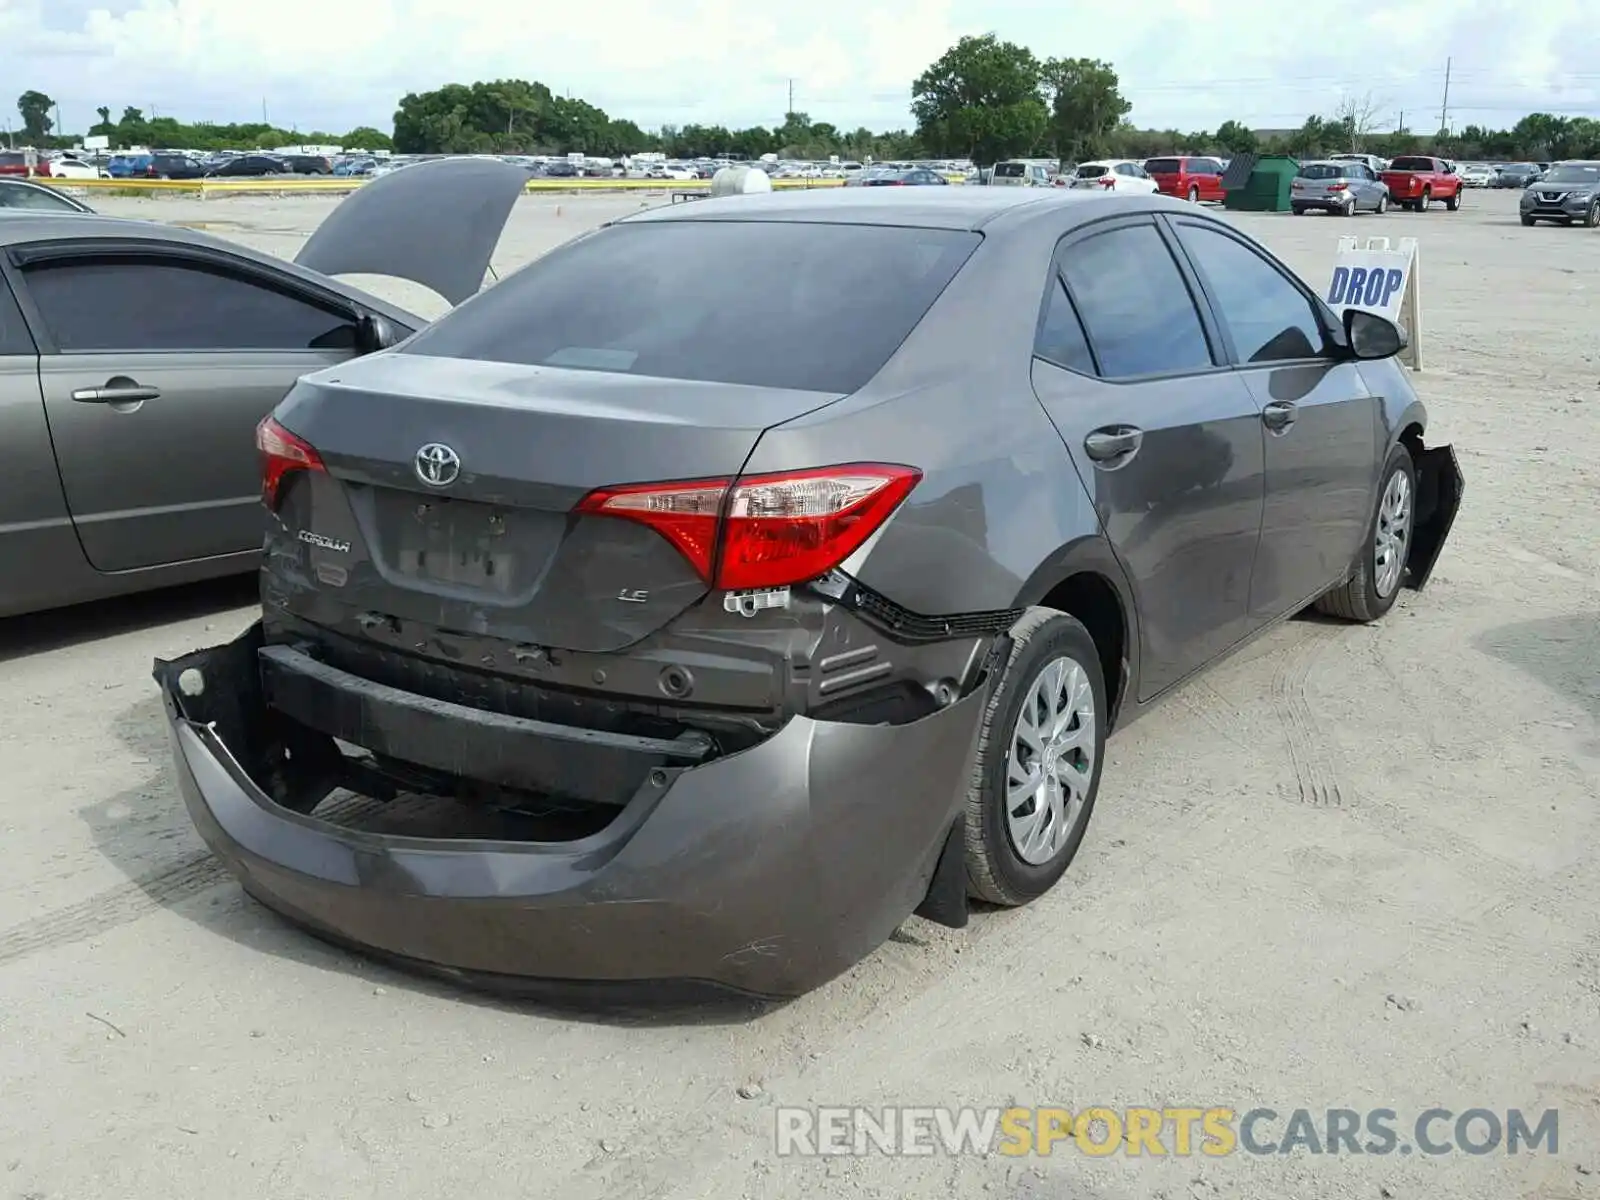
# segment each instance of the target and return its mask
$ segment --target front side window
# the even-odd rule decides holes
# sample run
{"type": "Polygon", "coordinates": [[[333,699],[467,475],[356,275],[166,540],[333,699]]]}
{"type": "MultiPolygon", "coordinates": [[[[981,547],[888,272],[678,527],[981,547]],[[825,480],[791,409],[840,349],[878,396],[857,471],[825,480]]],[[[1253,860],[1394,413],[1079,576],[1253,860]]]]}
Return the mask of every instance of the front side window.
{"type": "Polygon", "coordinates": [[[354,325],[347,316],[232,275],[186,263],[136,258],[44,262],[25,271],[24,284],[58,352],[274,350],[348,349],[354,346],[354,325]]]}
{"type": "Polygon", "coordinates": [[[1068,248],[1062,269],[1105,378],[1121,378],[1209,369],[1213,364],[1202,322],[1182,273],[1162,237],[1153,224],[1139,224],[1095,234],[1068,248]]]}
{"type": "Polygon", "coordinates": [[[883,367],[978,246],[982,236],[971,231],[827,223],[687,219],[622,223],[580,239],[531,264],[448,313],[408,342],[403,353],[842,394],[858,390],[883,367]]]}
{"type": "Polygon", "coordinates": [[[1239,362],[1254,363],[1309,359],[1323,354],[1326,335],[1306,295],[1275,266],[1236,239],[1226,234],[1192,225],[1180,226],[1180,239],[1203,280],[1221,319],[1231,335],[1239,362]]]}

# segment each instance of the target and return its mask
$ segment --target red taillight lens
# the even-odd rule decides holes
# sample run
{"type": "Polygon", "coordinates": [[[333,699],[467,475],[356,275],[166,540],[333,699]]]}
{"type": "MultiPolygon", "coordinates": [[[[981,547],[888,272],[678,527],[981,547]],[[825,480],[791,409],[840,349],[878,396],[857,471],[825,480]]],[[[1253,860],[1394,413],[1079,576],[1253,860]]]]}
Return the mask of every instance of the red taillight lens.
{"type": "Polygon", "coordinates": [[[1115,176],[1103,176],[1098,181],[1103,188],[1113,188],[1115,184],[1115,176]]]}
{"type": "Polygon", "coordinates": [[[262,489],[263,500],[269,509],[276,510],[285,477],[296,470],[325,472],[326,468],[318,453],[309,443],[290,432],[269,416],[259,423],[256,430],[256,445],[261,455],[262,489]]]}
{"type": "Polygon", "coordinates": [[[628,519],[652,528],[674,545],[712,587],[727,590],[774,588],[797,584],[822,576],[851,556],[883,523],[922,478],[916,468],[881,464],[848,465],[727,480],[703,480],[606,488],[590,493],[576,506],[579,512],[628,519]]]}
{"type": "Polygon", "coordinates": [[[1326,189],[1329,193],[1335,193],[1347,190],[1347,184],[1341,182],[1328,185],[1326,189]]]}

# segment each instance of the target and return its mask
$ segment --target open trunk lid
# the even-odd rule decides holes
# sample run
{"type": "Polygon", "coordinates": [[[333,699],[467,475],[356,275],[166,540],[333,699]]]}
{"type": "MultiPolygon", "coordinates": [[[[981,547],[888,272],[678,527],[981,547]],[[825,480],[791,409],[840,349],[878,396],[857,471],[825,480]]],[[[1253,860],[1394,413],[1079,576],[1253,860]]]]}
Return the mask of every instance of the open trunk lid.
{"type": "Polygon", "coordinates": [[[608,653],[656,631],[706,594],[710,585],[663,534],[635,522],[573,510],[595,488],[652,481],[730,479],[739,473],[763,430],[834,401],[833,394],[409,355],[366,358],[304,378],[274,413],[279,424],[314,448],[327,470],[287,476],[277,509],[284,526],[268,540],[267,600],[318,624],[336,612],[367,622],[412,622],[547,648],[608,653]]]}

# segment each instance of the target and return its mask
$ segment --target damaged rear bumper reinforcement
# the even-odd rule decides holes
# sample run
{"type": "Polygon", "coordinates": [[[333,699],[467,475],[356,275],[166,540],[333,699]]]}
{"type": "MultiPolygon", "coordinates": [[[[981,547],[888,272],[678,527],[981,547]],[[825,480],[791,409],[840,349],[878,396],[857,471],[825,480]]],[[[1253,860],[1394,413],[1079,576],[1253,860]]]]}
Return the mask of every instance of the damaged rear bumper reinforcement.
{"type": "Polygon", "coordinates": [[[694,733],[674,739],[622,736],[481,712],[355,678],[284,646],[265,646],[259,623],[232,642],[156,664],[185,805],[204,840],[255,899],[319,936],[466,981],[556,999],[633,994],[648,1001],[720,991],[772,1000],[801,994],[834,977],[881,944],[914,909],[952,925],[965,920],[959,818],[987,689],[980,687],[926,716],[901,724],[851,724],[794,716],[763,743],[716,758],[694,733]],[[469,759],[562,764],[568,793],[615,788],[619,771],[640,783],[629,799],[568,839],[426,836],[358,828],[321,814],[318,800],[348,760],[335,738],[439,772],[469,759]]]}

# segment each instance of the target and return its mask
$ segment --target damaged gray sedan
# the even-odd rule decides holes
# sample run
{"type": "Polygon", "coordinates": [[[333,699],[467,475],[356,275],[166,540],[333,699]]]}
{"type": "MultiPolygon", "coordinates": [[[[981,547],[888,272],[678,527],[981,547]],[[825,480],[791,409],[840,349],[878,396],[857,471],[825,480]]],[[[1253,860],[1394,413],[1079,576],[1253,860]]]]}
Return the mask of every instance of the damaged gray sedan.
{"type": "Polygon", "coordinates": [[[1222,220],[1177,201],[1007,189],[867,189],[703,201],[637,213],[567,244],[388,350],[303,378],[257,433],[269,527],[262,577],[263,619],[233,643],[157,663],[186,803],[202,835],[254,897],[320,936],[460,978],[556,995],[677,986],[785,998],[818,986],[874,949],[912,912],[960,927],[971,899],[1019,906],[1049,891],[1078,852],[1095,804],[1107,736],[1208,665],[1304,607],[1370,622],[1427,581],[1456,514],[1463,483],[1452,449],[1426,443],[1426,416],[1395,356],[1406,335],[1380,316],[1334,313],[1268,252],[1222,220]]]}

